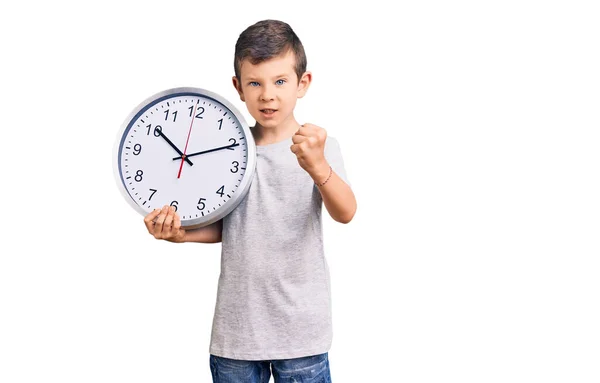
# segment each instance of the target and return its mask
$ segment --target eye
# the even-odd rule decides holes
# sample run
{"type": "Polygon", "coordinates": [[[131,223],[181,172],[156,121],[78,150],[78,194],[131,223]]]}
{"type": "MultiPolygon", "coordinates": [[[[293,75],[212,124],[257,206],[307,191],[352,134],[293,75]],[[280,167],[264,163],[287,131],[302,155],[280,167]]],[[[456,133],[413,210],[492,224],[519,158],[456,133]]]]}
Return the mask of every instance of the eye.
{"type": "Polygon", "coordinates": [[[253,81],[248,84],[251,86],[258,86],[259,84],[258,82],[254,81],[253,81]]]}
{"type": "Polygon", "coordinates": [[[277,85],[283,85],[286,81],[282,79],[278,80],[276,82],[277,85]]]}

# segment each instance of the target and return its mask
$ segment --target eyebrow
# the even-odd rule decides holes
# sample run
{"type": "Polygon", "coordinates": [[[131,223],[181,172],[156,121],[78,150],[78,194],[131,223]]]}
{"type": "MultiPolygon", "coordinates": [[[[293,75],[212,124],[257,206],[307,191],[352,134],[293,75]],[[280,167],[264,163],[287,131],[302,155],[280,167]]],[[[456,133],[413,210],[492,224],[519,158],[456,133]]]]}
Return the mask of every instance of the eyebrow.
{"type": "MultiPolygon", "coordinates": [[[[288,73],[286,74],[281,74],[273,77],[274,80],[276,78],[287,77],[291,75],[288,73]]],[[[246,80],[249,81],[253,81],[258,80],[254,77],[247,77],[246,80]]]]}

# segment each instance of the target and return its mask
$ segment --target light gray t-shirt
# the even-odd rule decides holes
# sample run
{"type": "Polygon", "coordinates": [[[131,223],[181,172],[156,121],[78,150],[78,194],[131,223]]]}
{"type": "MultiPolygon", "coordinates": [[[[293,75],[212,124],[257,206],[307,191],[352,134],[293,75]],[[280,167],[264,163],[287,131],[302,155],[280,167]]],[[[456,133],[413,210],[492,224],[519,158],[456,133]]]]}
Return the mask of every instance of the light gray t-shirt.
{"type": "MultiPolygon", "coordinates": [[[[254,360],[288,359],[324,353],[329,350],[332,342],[331,297],[329,271],[323,249],[322,220],[322,197],[313,180],[299,164],[295,154],[289,150],[293,140],[289,138],[279,142],[257,147],[256,171],[248,193],[236,208],[223,219],[221,266],[211,337],[210,354],[233,359],[254,360]]],[[[335,173],[348,184],[341,153],[337,140],[328,136],[324,151],[325,157],[335,173]]]]}

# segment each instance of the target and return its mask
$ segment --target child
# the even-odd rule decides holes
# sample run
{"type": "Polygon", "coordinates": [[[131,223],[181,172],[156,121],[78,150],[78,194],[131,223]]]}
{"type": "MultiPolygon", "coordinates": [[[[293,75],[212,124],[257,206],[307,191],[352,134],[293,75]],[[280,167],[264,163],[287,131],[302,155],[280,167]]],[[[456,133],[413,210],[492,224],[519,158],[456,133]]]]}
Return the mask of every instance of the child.
{"type": "Polygon", "coordinates": [[[249,27],[239,36],[235,49],[233,84],[257,124],[251,129],[257,148],[257,160],[254,178],[247,195],[231,213],[216,223],[196,230],[184,231],[175,210],[166,206],[147,215],[144,220],[148,230],[155,238],[176,242],[222,243],[221,268],[210,346],[210,365],[214,382],[268,382],[272,372],[276,382],[331,382],[328,355],[332,340],[331,303],[329,272],[323,249],[321,210],[323,202],[332,219],[342,223],[350,222],[356,210],[356,201],[346,176],[339,144],[321,128],[311,124],[299,125],[294,116],[295,104],[307,91],[313,77],[306,69],[306,58],[302,44],[289,25],[281,21],[263,20],[249,27]]]}

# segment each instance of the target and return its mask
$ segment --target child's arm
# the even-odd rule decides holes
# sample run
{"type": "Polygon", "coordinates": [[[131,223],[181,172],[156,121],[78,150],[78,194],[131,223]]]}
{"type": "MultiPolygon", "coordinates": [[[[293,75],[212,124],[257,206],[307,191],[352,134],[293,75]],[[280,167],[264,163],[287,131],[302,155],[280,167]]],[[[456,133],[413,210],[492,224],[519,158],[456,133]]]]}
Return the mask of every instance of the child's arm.
{"type": "Polygon", "coordinates": [[[182,242],[214,243],[218,243],[222,241],[222,219],[213,223],[213,224],[196,229],[186,231],[182,242]]]}
{"type": "MultiPolygon", "coordinates": [[[[327,210],[332,218],[338,222],[345,223],[349,223],[352,219],[356,211],[357,207],[356,199],[349,185],[337,174],[333,170],[324,153],[325,145],[327,138],[327,132],[322,128],[313,124],[307,123],[302,125],[292,138],[294,144],[289,149],[296,155],[299,164],[311,177],[317,186],[321,194],[322,198],[327,210]]],[[[341,161],[341,154],[337,153],[334,157],[335,159],[338,155],[341,161]]]]}
{"type": "Polygon", "coordinates": [[[356,199],[352,190],[331,168],[329,164],[325,161],[324,165],[309,172],[320,192],[325,206],[331,217],[338,222],[343,223],[349,223],[352,219],[356,211],[357,207],[356,199]]]}
{"type": "Polygon", "coordinates": [[[188,242],[211,243],[222,242],[222,219],[210,225],[196,229],[187,231],[181,228],[181,221],[174,207],[165,206],[161,209],[157,209],[150,213],[144,218],[144,222],[147,228],[149,233],[157,239],[161,239],[176,243],[188,242]]]}

